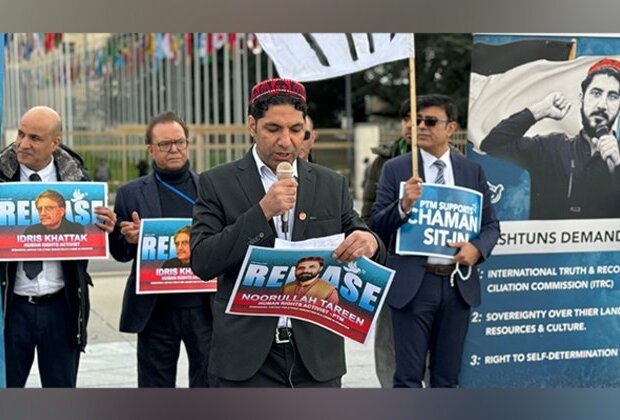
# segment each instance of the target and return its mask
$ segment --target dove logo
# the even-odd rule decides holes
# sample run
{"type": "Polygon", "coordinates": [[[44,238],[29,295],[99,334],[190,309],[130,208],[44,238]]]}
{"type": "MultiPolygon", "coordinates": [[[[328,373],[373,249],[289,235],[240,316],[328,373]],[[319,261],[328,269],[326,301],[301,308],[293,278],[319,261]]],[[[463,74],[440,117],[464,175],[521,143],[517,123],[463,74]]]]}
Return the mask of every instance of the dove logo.
{"type": "Polygon", "coordinates": [[[347,266],[343,267],[346,272],[349,272],[355,274],[359,274],[361,271],[362,270],[357,267],[357,263],[356,261],[352,261],[348,263],[347,266]]]}
{"type": "Polygon", "coordinates": [[[503,184],[499,184],[495,185],[487,181],[487,183],[490,189],[491,193],[491,203],[494,204],[498,203],[501,199],[504,188],[503,184]]]}
{"type": "Polygon", "coordinates": [[[79,188],[73,191],[71,201],[74,202],[80,201],[85,199],[88,194],[89,193],[82,193],[79,188]]]}

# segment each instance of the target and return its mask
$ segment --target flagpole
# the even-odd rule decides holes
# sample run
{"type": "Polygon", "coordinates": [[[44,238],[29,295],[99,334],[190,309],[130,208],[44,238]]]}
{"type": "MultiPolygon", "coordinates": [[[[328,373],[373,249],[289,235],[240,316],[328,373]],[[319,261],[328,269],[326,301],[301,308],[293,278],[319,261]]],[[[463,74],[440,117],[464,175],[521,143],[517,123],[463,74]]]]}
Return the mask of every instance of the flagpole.
{"type": "MultiPolygon", "coordinates": [[[[64,60],[64,89],[63,103],[66,109],[66,112],[62,121],[66,121],[66,129],[65,133],[73,131],[73,116],[72,85],[73,81],[71,77],[71,63],[70,65],[71,53],[69,47],[69,43],[63,38],[60,44],[64,60]]],[[[66,145],[73,146],[73,137],[71,133],[66,139],[66,145]]]]}
{"type": "MultiPolygon", "coordinates": [[[[234,50],[232,53],[234,58],[233,61],[234,88],[233,95],[234,110],[233,119],[234,124],[243,124],[243,93],[248,91],[244,89],[243,80],[243,75],[242,50],[242,38],[241,33],[235,33],[235,37],[233,45],[234,50]]],[[[236,146],[234,155],[236,160],[244,154],[245,150],[236,146]]],[[[234,142],[235,146],[244,141],[244,136],[238,134],[234,136],[234,142]]]]}
{"type": "Polygon", "coordinates": [[[138,35],[139,42],[136,42],[134,50],[136,66],[138,93],[138,102],[137,121],[140,125],[146,123],[146,91],[145,86],[146,82],[145,71],[145,67],[147,59],[146,40],[147,35],[141,34],[143,35],[138,35]]]}
{"type": "MultiPolygon", "coordinates": [[[[193,109],[194,113],[193,123],[197,125],[201,124],[201,105],[200,100],[201,96],[200,85],[200,79],[201,41],[202,38],[200,33],[193,33],[192,55],[193,75],[194,73],[193,81],[194,105],[193,109]]],[[[206,80],[205,78],[205,83],[209,83],[206,80]]],[[[198,158],[196,154],[194,158],[198,158]]]]}
{"type": "MultiPolygon", "coordinates": [[[[242,93],[243,102],[241,116],[241,121],[244,125],[247,122],[245,113],[248,109],[248,97],[247,93],[250,89],[249,80],[249,59],[250,51],[248,47],[248,42],[251,35],[248,33],[246,33],[242,41],[243,45],[242,49],[243,65],[243,82],[242,93]]],[[[250,139],[249,134],[245,134],[242,138],[242,142],[248,146],[250,139]]]]}
{"type": "MultiPolygon", "coordinates": [[[[230,51],[228,47],[229,45],[229,35],[227,32],[226,37],[226,41],[223,46],[223,78],[224,104],[223,102],[224,124],[228,126],[231,124],[231,97],[230,84],[231,80],[230,67],[230,51]]],[[[225,154],[226,158],[225,162],[230,162],[233,160],[231,134],[227,133],[225,136],[225,141],[226,147],[225,154]]]]}
{"type": "Polygon", "coordinates": [[[416,90],[414,44],[413,36],[412,34],[411,43],[411,50],[409,60],[409,64],[410,72],[409,70],[410,84],[410,108],[411,130],[412,167],[413,176],[418,177],[418,162],[417,139],[417,127],[416,90]]]}
{"type": "MultiPolygon", "coordinates": [[[[214,52],[212,47],[213,43],[213,39],[212,34],[204,33],[204,59],[202,64],[203,66],[204,81],[203,85],[204,91],[204,110],[203,117],[204,125],[209,125],[211,121],[211,73],[210,68],[211,56],[214,56],[214,52]]],[[[211,134],[205,133],[202,138],[201,145],[202,149],[196,154],[200,153],[202,161],[202,170],[205,170],[211,166],[211,145],[212,141],[215,137],[211,134]]]]}
{"type": "MultiPolygon", "coordinates": [[[[213,125],[221,124],[220,113],[219,97],[220,93],[219,80],[218,53],[219,48],[215,44],[215,34],[213,34],[213,39],[212,72],[213,90],[212,94],[213,112],[213,125]]],[[[218,164],[221,163],[221,155],[219,149],[215,153],[216,158],[214,163],[218,164]]],[[[216,135],[214,143],[219,146],[221,139],[221,135],[216,135]]],[[[211,163],[209,160],[209,164],[211,163]]]]}
{"type": "Polygon", "coordinates": [[[572,39],[571,40],[571,48],[569,54],[569,60],[575,60],[576,56],[577,40],[578,39],[574,38],[572,39]]]}

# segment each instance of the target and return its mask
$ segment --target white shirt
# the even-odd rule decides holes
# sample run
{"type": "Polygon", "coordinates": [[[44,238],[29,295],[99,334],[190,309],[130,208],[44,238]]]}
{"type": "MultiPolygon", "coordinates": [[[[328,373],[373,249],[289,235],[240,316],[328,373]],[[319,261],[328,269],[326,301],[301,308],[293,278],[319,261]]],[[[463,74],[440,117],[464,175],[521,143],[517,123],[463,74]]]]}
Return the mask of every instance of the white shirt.
{"type": "MultiPolygon", "coordinates": [[[[453,169],[451,163],[449,148],[441,157],[437,158],[431,154],[420,148],[425,177],[425,183],[430,184],[434,184],[438,173],[438,168],[434,163],[438,160],[445,162],[444,175],[444,185],[455,186],[453,169]]],[[[428,257],[427,264],[449,265],[452,264],[452,259],[448,258],[434,257],[428,257]]],[[[399,205],[398,207],[401,218],[403,219],[407,216],[399,205]]]]}
{"type": "Polygon", "coordinates": [[[450,152],[449,148],[441,157],[437,158],[424,150],[420,148],[424,168],[425,182],[430,184],[434,184],[438,171],[438,167],[434,163],[438,160],[445,162],[444,175],[445,185],[451,186],[455,186],[453,171],[450,156],[450,152]]]}
{"type": "MultiPolygon", "coordinates": [[[[60,290],[64,287],[64,282],[62,275],[61,263],[58,261],[42,261],[42,270],[37,277],[31,280],[26,275],[23,269],[23,262],[19,261],[17,265],[16,277],[14,291],[15,294],[23,296],[40,296],[48,294],[52,294],[60,290]]],[[[41,177],[42,182],[54,182],[58,181],[53,156],[51,162],[44,168],[37,172],[34,171],[24,165],[20,164],[20,182],[33,182],[29,180],[30,175],[36,173],[41,177]]],[[[36,209],[31,210],[36,212],[36,209]]]]}
{"type": "MultiPolygon", "coordinates": [[[[277,175],[260,159],[256,150],[256,146],[254,144],[252,151],[253,156],[260,175],[261,181],[266,193],[274,183],[278,181],[277,175]]],[[[290,235],[291,235],[294,221],[293,212],[294,214],[294,208],[289,210],[288,227],[288,237],[284,233],[282,229],[282,219],[281,215],[275,216],[273,219],[275,225],[277,236],[282,239],[291,240],[290,235]]],[[[292,165],[293,169],[293,175],[295,179],[298,179],[298,172],[297,161],[295,160],[292,165]]]]}
{"type": "MultiPolygon", "coordinates": [[[[420,149],[421,154],[424,167],[424,172],[426,180],[426,183],[434,184],[439,170],[434,161],[440,160],[445,163],[444,174],[444,185],[451,186],[455,186],[453,169],[451,163],[449,147],[448,150],[441,156],[437,158],[424,150],[420,149]]],[[[453,263],[451,258],[432,257],[428,257],[427,263],[430,264],[449,265],[453,263]]]]}
{"type": "MultiPolygon", "coordinates": [[[[276,174],[260,159],[256,149],[256,144],[252,148],[252,154],[256,164],[262,184],[266,193],[274,183],[278,181],[276,174]]],[[[289,237],[287,238],[282,229],[282,225],[281,216],[279,215],[273,218],[278,238],[283,239],[290,240],[290,235],[293,229],[294,217],[293,218],[294,208],[289,211],[288,227],[289,237]]],[[[286,327],[291,328],[291,323],[288,317],[280,316],[278,322],[278,328],[286,327]]],[[[295,160],[292,165],[293,169],[293,176],[298,180],[298,172],[297,161],[295,160]]]]}

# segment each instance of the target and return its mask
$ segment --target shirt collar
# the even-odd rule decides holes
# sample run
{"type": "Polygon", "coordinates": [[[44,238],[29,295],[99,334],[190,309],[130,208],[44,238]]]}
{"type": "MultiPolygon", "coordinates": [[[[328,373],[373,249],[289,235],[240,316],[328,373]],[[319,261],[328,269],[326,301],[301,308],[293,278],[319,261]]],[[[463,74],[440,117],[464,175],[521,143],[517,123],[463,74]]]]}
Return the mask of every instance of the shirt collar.
{"type": "Polygon", "coordinates": [[[443,155],[438,158],[422,149],[420,149],[421,154],[424,165],[425,173],[428,173],[428,170],[433,166],[434,162],[438,160],[442,160],[446,164],[446,168],[450,168],[450,149],[448,149],[443,155]]]}
{"type": "Polygon", "coordinates": [[[52,155],[50,162],[47,166],[42,169],[38,171],[34,171],[26,166],[20,163],[20,171],[24,174],[26,178],[29,178],[31,174],[37,173],[41,178],[42,182],[49,182],[51,179],[53,174],[55,174],[54,158],[52,155]]]}
{"type": "MultiPolygon", "coordinates": [[[[257,148],[255,143],[252,148],[252,155],[261,178],[265,176],[269,176],[277,178],[277,175],[262,161],[257,152],[256,148],[257,148]]],[[[297,158],[292,164],[293,170],[293,176],[298,179],[298,171],[297,158]]]]}

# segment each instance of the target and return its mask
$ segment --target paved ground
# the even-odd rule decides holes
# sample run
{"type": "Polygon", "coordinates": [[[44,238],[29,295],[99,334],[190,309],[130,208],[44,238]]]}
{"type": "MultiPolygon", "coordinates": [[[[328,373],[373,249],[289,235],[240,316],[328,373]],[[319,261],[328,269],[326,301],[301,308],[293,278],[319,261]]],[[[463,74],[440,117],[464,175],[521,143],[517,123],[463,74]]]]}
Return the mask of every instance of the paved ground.
{"type": "MultiPolygon", "coordinates": [[[[78,387],[93,388],[133,388],[137,386],[136,349],[136,335],[120,333],[118,328],[122,298],[127,275],[130,265],[117,263],[111,260],[91,261],[90,268],[95,286],[91,291],[91,312],[89,324],[89,344],[81,359],[78,380],[78,387]]],[[[371,339],[368,344],[363,345],[347,340],[346,344],[347,366],[348,372],[343,379],[343,386],[350,388],[369,388],[380,387],[374,372],[374,361],[371,339]]],[[[188,387],[187,370],[188,365],[186,355],[182,349],[177,378],[178,387],[188,387]]],[[[37,369],[35,364],[26,387],[39,387],[40,383],[37,369]]]]}

